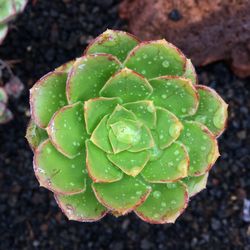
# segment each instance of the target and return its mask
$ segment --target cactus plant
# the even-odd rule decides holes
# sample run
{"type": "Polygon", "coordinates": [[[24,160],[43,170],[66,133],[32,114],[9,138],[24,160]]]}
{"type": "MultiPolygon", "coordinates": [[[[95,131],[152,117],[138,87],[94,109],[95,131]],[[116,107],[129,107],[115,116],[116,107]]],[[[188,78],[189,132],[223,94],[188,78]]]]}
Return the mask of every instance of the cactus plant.
{"type": "Polygon", "coordinates": [[[186,208],[190,197],[205,188],[209,172],[219,155],[217,138],[224,130],[227,118],[227,105],[217,93],[209,87],[198,85],[195,70],[191,62],[176,47],[164,40],[141,42],[135,37],[125,32],[108,30],[93,41],[87,48],[82,57],[61,66],[40,79],[30,90],[31,121],[28,127],[26,136],[34,153],[34,171],[40,185],[52,191],[59,206],[69,219],[80,221],[95,221],[110,213],[116,216],[124,215],[133,211],[142,219],[150,223],[173,223],[186,208]]]}
{"type": "Polygon", "coordinates": [[[8,22],[10,21],[23,11],[28,1],[29,0],[0,0],[0,44],[2,43],[4,39],[7,34],[8,30],[8,22]]]}

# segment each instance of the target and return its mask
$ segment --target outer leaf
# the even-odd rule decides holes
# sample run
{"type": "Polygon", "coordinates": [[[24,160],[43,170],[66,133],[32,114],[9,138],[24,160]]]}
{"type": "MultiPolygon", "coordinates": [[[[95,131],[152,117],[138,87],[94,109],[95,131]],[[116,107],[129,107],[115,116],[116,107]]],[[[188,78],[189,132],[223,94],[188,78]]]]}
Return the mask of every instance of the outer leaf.
{"type": "Polygon", "coordinates": [[[49,140],[46,140],[36,149],[34,157],[34,169],[35,173],[40,185],[56,193],[69,194],[79,193],[85,190],[86,186],[86,178],[85,156],[84,151],[78,156],[73,159],[69,159],[58,152],[53,146],[49,140]]]}
{"type": "Polygon", "coordinates": [[[85,129],[85,125],[83,113],[83,106],[80,102],[75,104],[69,105],[64,107],[57,112],[55,114],[52,118],[47,128],[47,131],[51,141],[58,151],[59,151],[66,156],[70,158],[73,158],[80,153],[81,153],[84,148],[84,144],[87,137],[87,133],[85,129]]]}
{"type": "Polygon", "coordinates": [[[79,101],[85,101],[95,97],[99,97],[99,92],[109,78],[121,67],[120,62],[116,58],[111,55],[105,54],[100,54],[96,55],[91,55],[85,56],[76,60],[69,74],[67,82],[67,96],[69,103],[73,103],[79,101]]]}
{"type": "Polygon", "coordinates": [[[125,175],[123,179],[117,182],[109,183],[92,183],[92,187],[99,202],[109,209],[114,210],[118,213],[123,215],[131,211],[144,202],[147,198],[151,190],[151,187],[146,185],[138,178],[128,176],[125,175]]]}
{"type": "Polygon", "coordinates": [[[186,184],[188,189],[189,197],[191,197],[195,195],[201,191],[206,188],[207,181],[208,177],[208,173],[205,174],[197,177],[188,177],[183,179],[182,181],[186,184]]]}
{"type": "Polygon", "coordinates": [[[180,216],[187,206],[188,200],[188,194],[185,186],[179,182],[174,183],[162,184],[152,184],[152,191],[146,201],[140,206],[135,210],[136,214],[143,220],[147,222],[155,224],[174,223],[176,219],[180,216]]]}
{"type": "Polygon", "coordinates": [[[94,182],[112,182],[117,181],[121,179],[123,175],[124,174],[109,161],[105,152],[104,152],[93,144],[90,140],[86,140],[86,147],[87,157],[86,159],[88,172],[90,176],[94,182]]]}
{"type": "Polygon", "coordinates": [[[149,153],[146,151],[145,151],[134,153],[126,151],[118,154],[108,154],[107,156],[110,161],[118,167],[125,173],[134,177],[135,176],[136,176],[140,173],[147,163],[149,159],[149,153]]]}
{"type": "Polygon", "coordinates": [[[121,102],[122,101],[118,98],[98,98],[94,99],[91,99],[85,102],[84,107],[84,111],[86,127],[88,133],[91,134],[102,119],[105,115],[109,114],[113,111],[117,104],[121,102]]]}
{"type": "Polygon", "coordinates": [[[149,79],[161,76],[170,75],[175,75],[180,76],[184,74],[185,68],[186,58],[176,47],[164,40],[144,42],[135,47],[129,54],[124,63],[125,66],[143,75],[149,79]]]}
{"type": "Polygon", "coordinates": [[[166,148],[178,138],[183,128],[183,126],[177,117],[173,114],[167,110],[159,107],[157,107],[157,118],[156,131],[158,135],[158,146],[162,149],[166,148]]]}
{"type": "Polygon", "coordinates": [[[28,141],[28,142],[30,146],[33,151],[45,140],[49,137],[48,136],[46,132],[47,131],[40,128],[31,120],[30,121],[27,128],[26,132],[26,136],[25,136],[28,141]]]}
{"type": "Polygon", "coordinates": [[[198,91],[200,98],[199,106],[197,111],[195,115],[186,119],[190,120],[194,120],[200,122],[208,127],[211,132],[216,136],[218,136],[225,130],[228,115],[227,112],[227,108],[228,106],[220,96],[212,89],[208,87],[201,85],[197,85],[196,88],[198,91]]]}
{"type": "Polygon", "coordinates": [[[31,112],[32,118],[37,125],[42,128],[45,128],[48,124],[51,118],[56,111],[67,104],[66,96],[65,93],[65,89],[67,74],[63,73],[55,72],[51,72],[42,78],[34,85],[30,91],[30,102],[31,112]]]}
{"type": "Polygon", "coordinates": [[[145,180],[149,182],[157,183],[170,182],[174,182],[187,176],[188,174],[189,161],[189,157],[184,145],[176,142],[167,148],[163,150],[163,153],[160,158],[156,161],[152,161],[147,163],[147,164],[141,173],[145,180]]]}
{"type": "Polygon", "coordinates": [[[107,115],[103,117],[103,118],[97,126],[93,132],[90,139],[95,145],[107,153],[112,153],[112,148],[109,139],[109,131],[107,128],[107,122],[109,118],[109,116],[107,115]]]}
{"type": "Polygon", "coordinates": [[[111,54],[117,57],[121,62],[124,61],[127,55],[139,42],[137,38],[130,34],[122,31],[110,30],[106,30],[106,31],[96,38],[87,48],[85,52],[85,54],[89,54],[104,53],[111,54]]]}
{"type": "Polygon", "coordinates": [[[204,174],[209,171],[217,159],[219,155],[217,142],[215,138],[211,132],[203,125],[197,122],[190,122],[187,121],[183,122],[184,128],[178,140],[180,140],[186,147],[189,154],[190,160],[189,176],[199,176],[204,174]]]}
{"type": "Polygon", "coordinates": [[[125,104],[123,106],[127,109],[133,112],[139,120],[145,124],[148,128],[153,129],[155,128],[156,124],[156,109],[152,101],[146,100],[142,100],[144,101],[138,101],[125,104]]]}
{"type": "Polygon", "coordinates": [[[106,97],[120,97],[125,103],[127,102],[131,102],[139,100],[143,100],[147,98],[148,95],[152,93],[153,90],[151,85],[149,83],[146,78],[145,78],[133,71],[127,68],[124,68],[109,79],[100,92],[100,95],[106,97]]]}
{"type": "Polygon", "coordinates": [[[192,115],[195,113],[198,107],[198,102],[199,100],[197,91],[193,85],[190,80],[183,78],[179,77],[167,76],[163,76],[165,77],[160,77],[156,79],[151,80],[150,83],[153,87],[154,91],[150,97],[150,99],[154,101],[155,105],[165,108],[174,113],[176,116],[181,117],[192,115]]]}
{"type": "Polygon", "coordinates": [[[55,198],[57,202],[57,203],[63,212],[68,218],[69,220],[73,220],[81,222],[89,222],[96,221],[102,218],[106,215],[107,211],[107,209],[99,203],[95,196],[91,187],[91,182],[89,178],[87,180],[87,186],[85,191],[81,193],[73,195],[65,195],[55,194],[55,198]]]}
{"type": "Polygon", "coordinates": [[[183,77],[190,79],[193,84],[197,84],[198,81],[196,72],[194,67],[190,59],[187,59],[186,63],[185,72],[184,71],[183,77]]]}

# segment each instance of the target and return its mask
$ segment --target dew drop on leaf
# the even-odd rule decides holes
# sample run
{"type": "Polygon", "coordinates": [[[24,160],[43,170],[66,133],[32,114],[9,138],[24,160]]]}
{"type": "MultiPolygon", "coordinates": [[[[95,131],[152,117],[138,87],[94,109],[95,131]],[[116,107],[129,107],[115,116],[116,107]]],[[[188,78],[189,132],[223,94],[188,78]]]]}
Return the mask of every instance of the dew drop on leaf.
{"type": "Polygon", "coordinates": [[[166,60],[162,62],[162,66],[165,68],[168,68],[169,66],[169,62],[166,60]]]}
{"type": "Polygon", "coordinates": [[[159,191],[154,191],[153,193],[153,197],[157,199],[159,199],[161,195],[161,192],[159,191]]]}

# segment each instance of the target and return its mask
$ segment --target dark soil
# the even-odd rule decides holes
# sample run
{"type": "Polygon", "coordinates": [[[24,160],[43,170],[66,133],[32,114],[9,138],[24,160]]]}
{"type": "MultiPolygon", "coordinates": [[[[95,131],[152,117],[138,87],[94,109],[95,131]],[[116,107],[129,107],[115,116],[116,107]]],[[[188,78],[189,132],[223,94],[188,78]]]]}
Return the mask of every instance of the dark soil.
{"type": "Polygon", "coordinates": [[[11,30],[0,51],[0,58],[6,60],[21,60],[14,67],[14,71],[26,85],[26,89],[19,100],[11,100],[10,106],[15,116],[14,120],[8,124],[0,127],[0,250],[25,249],[112,249],[116,250],[129,249],[199,249],[211,249],[215,250],[228,249],[250,249],[250,225],[242,220],[243,199],[250,196],[250,134],[250,79],[241,80],[234,76],[225,64],[219,63],[198,70],[200,81],[204,84],[214,87],[230,105],[230,118],[227,130],[219,140],[220,144],[221,157],[211,172],[207,189],[192,199],[187,210],[177,221],[174,225],[151,225],[143,222],[133,214],[117,219],[111,216],[106,217],[97,223],[80,223],[68,221],[57,206],[51,193],[38,185],[32,169],[32,154],[24,138],[25,130],[29,117],[28,90],[36,80],[55,67],[81,54],[90,39],[103,31],[108,27],[124,29],[124,25],[117,17],[117,0],[55,0],[51,1],[37,0],[29,4],[26,10],[11,26],[11,30]]]}

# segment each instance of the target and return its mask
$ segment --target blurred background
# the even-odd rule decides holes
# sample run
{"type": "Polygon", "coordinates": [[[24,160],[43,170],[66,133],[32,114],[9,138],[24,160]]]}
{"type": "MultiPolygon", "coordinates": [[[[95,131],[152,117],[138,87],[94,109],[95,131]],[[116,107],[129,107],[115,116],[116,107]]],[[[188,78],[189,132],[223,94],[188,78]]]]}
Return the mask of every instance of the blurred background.
{"type": "Polygon", "coordinates": [[[154,1],[144,0],[30,0],[22,13],[9,23],[9,32],[0,46],[0,86],[5,87],[9,97],[8,109],[11,113],[6,119],[10,122],[0,125],[0,249],[106,249],[122,250],[127,249],[166,249],[170,250],[189,249],[239,249],[250,250],[250,93],[250,0],[235,0],[197,1],[193,0],[173,1],[158,0],[154,1]],[[215,88],[229,105],[229,119],[227,131],[219,138],[221,156],[210,173],[207,189],[193,198],[185,212],[174,225],[150,225],[140,220],[133,214],[117,219],[109,215],[97,223],[80,223],[67,220],[55,203],[52,193],[40,187],[34,175],[32,163],[32,153],[24,137],[26,127],[30,117],[29,108],[29,89],[38,79],[51,70],[67,61],[80,56],[88,43],[107,28],[128,30],[143,39],[152,39],[163,37],[177,45],[195,62],[200,83],[215,88]]]}

